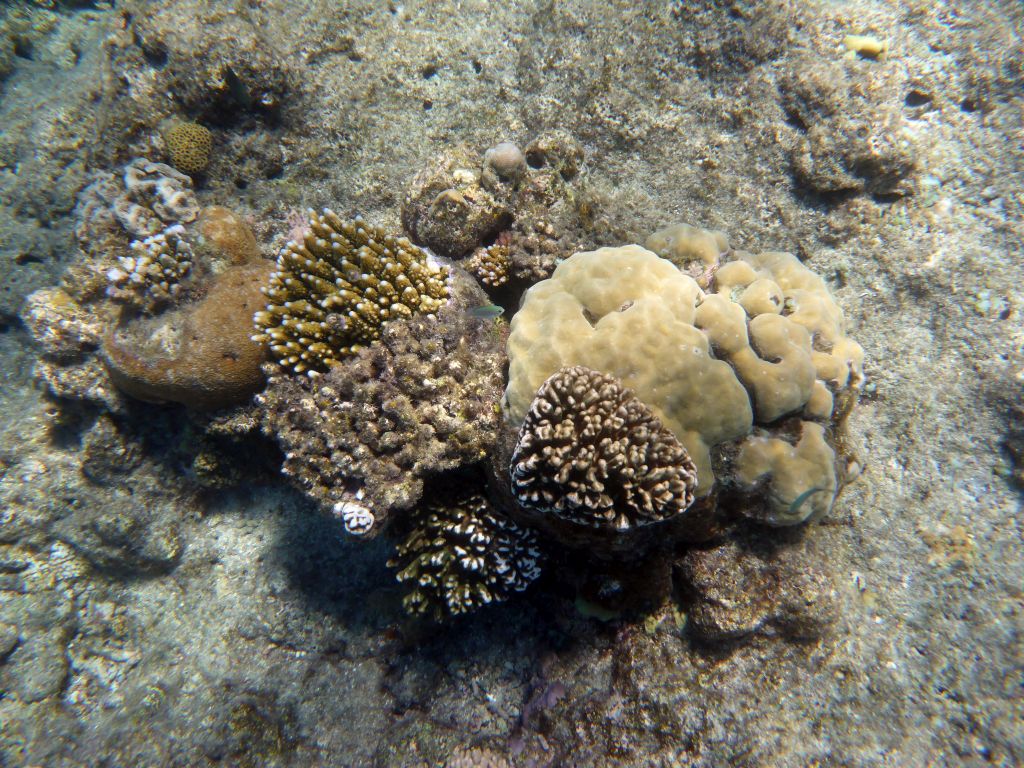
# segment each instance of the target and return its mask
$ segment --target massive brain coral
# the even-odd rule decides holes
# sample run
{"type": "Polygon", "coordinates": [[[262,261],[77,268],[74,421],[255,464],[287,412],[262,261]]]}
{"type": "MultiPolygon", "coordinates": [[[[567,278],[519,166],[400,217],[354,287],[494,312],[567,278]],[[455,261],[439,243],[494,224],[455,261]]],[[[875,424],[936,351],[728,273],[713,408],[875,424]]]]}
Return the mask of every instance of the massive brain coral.
{"type": "Polygon", "coordinates": [[[506,415],[513,424],[523,423],[542,384],[559,369],[579,365],[614,377],[632,390],[682,443],[697,469],[697,497],[704,497],[724,486],[767,500],[748,510],[770,524],[794,524],[827,511],[838,490],[837,458],[828,438],[861,382],[862,348],[845,336],[843,315],[822,280],[790,254],[731,252],[724,243],[719,258],[704,266],[711,276],[707,290],[671,262],[642,247],[631,245],[575,254],[560,265],[551,278],[530,288],[513,320],[508,345],[510,368],[505,400],[506,415]]]}

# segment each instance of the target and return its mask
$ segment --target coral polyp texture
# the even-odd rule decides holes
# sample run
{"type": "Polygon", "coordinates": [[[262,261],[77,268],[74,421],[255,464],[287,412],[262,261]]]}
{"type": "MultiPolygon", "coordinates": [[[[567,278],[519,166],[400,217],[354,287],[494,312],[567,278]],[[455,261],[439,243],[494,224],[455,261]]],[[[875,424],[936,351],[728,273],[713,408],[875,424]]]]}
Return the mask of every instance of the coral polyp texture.
{"type": "Polygon", "coordinates": [[[445,499],[428,504],[417,515],[412,533],[399,545],[389,565],[398,569],[398,581],[411,585],[411,591],[402,601],[411,614],[431,613],[438,619],[459,615],[507,598],[514,593],[523,591],[540,573],[540,555],[535,534],[494,511],[483,496],[472,494],[461,498],[445,499]]]}
{"type": "Polygon", "coordinates": [[[193,175],[204,172],[209,164],[212,147],[212,133],[205,127],[195,122],[178,122],[169,129],[165,135],[168,152],[173,166],[184,173],[193,175]]]}
{"type": "Polygon", "coordinates": [[[278,441],[285,455],[283,472],[323,509],[351,510],[354,499],[374,515],[376,522],[366,534],[373,537],[385,527],[393,512],[410,510],[422,496],[424,480],[438,473],[481,462],[492,450],[500,422],[504,335],[502,327],[474,318],[466,309],[488,303],[486,295],[466,274],[455,268],[449,277],[450,301],[433,317],[421,314],[384,323],[379,339],[317,377],[297,375],[275,364],[266,390],[259,396],[264,431],[278,441]]]}
{"type": "Polygon", "coordinates": [[[697,469],[697,497],[709,495],[722,485],[751,494],[748,512],[771,524],[793,524],[828,510],[840,484],[831,431],[846,413],[861,383],[862,348],[845,335],[843,314],[821,279],[790,254],[733,252],[720,234],[686,227],[651,238],[687,261],[694,253],[702,263],[708,290],[668,260],[636,245],[577,253],[561,264],[550,279],[531,287],[513,320],[508,345],[510,368],[505,411],[513,424],[522,424],[541,385],[563,367],[582,366],[616,377],[636,395],[682,443],[697,469]]]}
{"type": "Polygon", "coordinates": [[[511,464],[512,491],[520,504],[579,524],[618,531],[662,521],[683,513],[693,503],[696,471],[685,449],[671,432],[664,428],[652,411],[611,376],[579,366],[559,370],[541,386],[523,423],[511,464]]]}
{"type": "Polygon", "coordinates": [[[357,218],[348,223],[326,208],[320,215],[310,211],[309,228],[301,242],[291,240],[278,256],[277,267],[265,291],[268,301],[266,309],[255,314],[256,340],[267,343],[274,358],[284,367],[299,373],[324,371],[380,337],[383,324],[391,320],[436,312],[448,298],[447,270],[431,261],[426,253],[406,239],[393,237],[357,218]]]}
{"type": "Polygon", "coordinates": [[[478,248],[466,263],[466,269],[487,288],[498,288],[508,283],[511,267],[508,246],[499,242],[487,247],[478,248]]]}

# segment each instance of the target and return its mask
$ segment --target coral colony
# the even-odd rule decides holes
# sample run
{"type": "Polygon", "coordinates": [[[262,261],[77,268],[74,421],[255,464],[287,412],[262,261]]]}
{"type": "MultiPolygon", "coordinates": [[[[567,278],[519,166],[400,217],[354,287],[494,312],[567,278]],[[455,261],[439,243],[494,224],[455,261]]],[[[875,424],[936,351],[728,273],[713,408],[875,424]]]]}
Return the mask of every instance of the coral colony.
{"type": "Polygon", "coordinates": [[[118,408],[120,393],[152,402],[178,402],[193,409],[242,408],[242,420],[278,442],[284,454],[282,473],[357,541],[388,533],[399,541],[392,559],[409,611],[443,620],[513,596],[538,579],[547,555],[561,550],[596,572],[626,564],[635,571],[745,518],[776,526],[794,526],[827,513],[851,472],[839,438],[862,382],[862,348],[845,335],[843,314],[821,279],[789,253],[734,251],[725,233],[682,224],[656,232],[642,245],[594,248],[601,218],[578,172],[582,154],[574,140],[561,134],[540,137],[523,150],[504,142],[481,156],[453,149],[414,178],[401,208],[406,238],[327,210],[289,221],[293,235],[272,263],[263,257],[246,221],[222,205],[200,210],[188,175],[209,163],[210,132],[180,123],[165,136],[175,168],[137,158],[120,175],[106,174],[83,193],[81,239],[97,251],[78,289],[40,291],[29,299],[25,322],[45,350],[39,371],[53,393],[118,408]],[[519,307],[508,326],[498,305],[519,307]]]}

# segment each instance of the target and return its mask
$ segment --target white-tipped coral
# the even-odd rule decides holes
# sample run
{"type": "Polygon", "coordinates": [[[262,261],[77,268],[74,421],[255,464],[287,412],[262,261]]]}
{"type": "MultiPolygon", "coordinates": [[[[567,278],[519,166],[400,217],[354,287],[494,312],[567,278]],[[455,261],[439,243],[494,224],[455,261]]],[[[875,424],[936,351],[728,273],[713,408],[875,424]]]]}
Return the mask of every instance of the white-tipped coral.
{"type": "Polygon", "coordinates": [[[534,533],[497,514],[482,496],[473,494],[462,498],[444,499],[428,505],[415,522],[413,531],[399,546],[389,565],[399,569],[398,580],[411,586],[411,591],[402,602],[410,614],[432,614],[438,619],[466,613],[524,590],[540,575],[540,554],[534,533]]]}
{"type": "Polygon", "coordinates": [[[582,525],[617,531],[666,520],[684,512],[693,503],[697,472],[685,449],[642,402],[610,376],[579,366],[560,370],[541,386],[523,425],[511,464],[512,492],[519,503],[582,525]]]}
{"type": "Polygon", "coordinates": [[[310,226],[302,242],[290,241],[278,256],[277,267],[265,291],[269,304],[254,316],[257,333],[253,340],[265,342],[280,365],[295,372],[321,372],[380,337],[382,325],[392,319],[436,312],[448,298],[447,270],[431,262],[426,253],[406,239],[393,237],[359,219],[346,223],[327,208],[320,215],[310,210],[310,226]]]}
{"type": "Polygon", "coordinates": [[[182,280],[190,273],[194,257],[193,251],[185,236],[184,228],[180,225],[174,225],[155,235],[131,243],[131,255],[119,257],[119,267],[112,268],[107,273],[109,284],[107,292],[113,298],[151,310],[157,306],[173,301],[180,293],[182,280]]]}

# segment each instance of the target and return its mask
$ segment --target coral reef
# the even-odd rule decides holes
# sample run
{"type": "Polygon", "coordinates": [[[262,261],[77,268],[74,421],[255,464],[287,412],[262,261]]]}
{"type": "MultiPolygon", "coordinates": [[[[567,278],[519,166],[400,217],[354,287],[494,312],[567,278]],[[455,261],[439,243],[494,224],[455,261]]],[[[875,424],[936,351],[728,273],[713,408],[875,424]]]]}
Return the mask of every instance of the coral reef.
{"type": "Polygon", "coordinates": [[[467,613],[525,590],[540,574],[540,554],[535,535],[494,511],[485,498],[477,494],[428,502],[413,518],[413,532],[399,545],[388,565],[398,569],[397,580],[412,587],[403,602],[407,611],[414,615],[430,613],[438,620],[467,613]]]}
{"type": "Polygon", "coordinates": [[[708,293],[670,262],[636,245],[579,253],[562,263],[551,278],[530,289],[513,321],[508,345],[510,368],[505,410],[513,424],[522,423],[540,385],[560,368],[578,365],[615,376],[652,410],[685,447],[697,468],[699,497],[712,493],[718,478],[732,485],[732,457],[740,450],[740,483],[752,492],[766,483],[771,486],[774,512],[767,517],[779,524],[798,522],[827,508],[838,489],[832,448],[813,437],[845,416],[862,380],[860,347],[845,336],[843,315],[820,278],[789,254],[732,252],[719,234],[690,229],[658,234],[652,239],[681,256],[715,252],[727,261],[696,259],[714,277],[708,293]],[[806,420],[808,440],[787,452],[760,444],[762,431],[786,439],[789,419],[806,420]]]}
{"type": "Polygon", "coordinates": [[[173,302],[181,292],[181,284],[192,268],[194,254],[181,225],[173,225],[161,232],[131,244],[132,255],[118,258],[119,267],[111,269],[107,275],[110,282],[107,292],[111,297],[150,312],[162,305],[173,302]]]}
{"type": "Polygon", "coordinates": [[[181,172],[192,176],[204,172],[209,164],[212,147],[212,134],[205,126],[191,122],[177,122],[168,129],[164,137],[172,165],[181,172]]]}
{"type": "Polygon", "coordinates": [[[200,301],[180,306],[156,317],[131,320],[107,334],[102,345],[103,358],[112,379],[119,389],[135,398],[152,402],[174,402],[201,409],[209,409],[242,402],[258,390],[263,381],[262,365],[266,352],[265,347],[251,339],[251,315],[263,302],[262,289],[272,269],[272,263],[230,267],[218,276],[200,301]]]}
{"type": "Polygon", "coordinates": [[[448,294],[446,270],[430,260],[424,252],[405,239],[392,237],[360,220],[345,222],[328,209],[320,215],[310,211],[310,225],[303,242],[290,241],[279,256],[267,290],[268,307],[255,315],[256,340],[268,344],[273,356],[281,365],[296,372],[322,372],[379,337],[383,326],[389,321],[418,313],[431,314],[440,309],[448,294]]]}
{"type": "Polygon", "coordinates": [[[285,455],[283,472],[325,510],[338,509],[339,516],[348,501],[367,507],[376,520],[369,535],[382,531],[394,511],[410,509],[421,497],[425,477],[482,461],[491,451],[499,426],[505,325],[473,317],[466,309],[488,303],[485,293],[464,273],[453,268],[449,276],[450,301],[437,312],[436,318],[421,314],[389,321],[382,326],[380,338],[316,377],[297,376],[276,365],[265,391],[259,397],[265,433],[278,441],[285,455]]]}
{"type": "Polygon", "coordinates": [[[670,519],[685,512],[693,502],[696,471],[684,448],[643,403],[613,377],[579,366],[556,371],[539,389],[523,424],[511,463],[512,491],[520,505],[579,524],[616,533],[670,519]]]}

